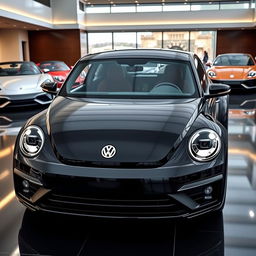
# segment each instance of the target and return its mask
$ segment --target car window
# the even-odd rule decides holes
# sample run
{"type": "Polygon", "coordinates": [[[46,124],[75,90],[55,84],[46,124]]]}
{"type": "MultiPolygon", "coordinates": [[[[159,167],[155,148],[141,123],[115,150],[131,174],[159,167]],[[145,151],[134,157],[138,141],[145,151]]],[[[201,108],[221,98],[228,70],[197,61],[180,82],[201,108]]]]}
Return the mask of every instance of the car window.
{"type": "Polygon", "coordinates": [[[33,75],[40,74],[41,73],[37,66],[32,62],[11,62],[7,63],[0,63],[0,76],[16,76],[29,75],[33,75]]]}
{"type": "Polygon", "coordinates": [[[207,92],[208,88],[208,84],[207,75],[206,75],[204,67],[202,63],[198,57],[196,55],[194,58],[195,64],[197,71],[200,82],[200,84],[204,92],[207,92]]]}
{"type": "Polygon", "coordinates": [[[73,71],[62,91],[71,96],[78,97],[108,97],[123,98],[121,97],[143,98],[148,97],[153,98],[164,97],[168,98],[177,97],[197,97],[198,95],[196,83],[192,71],[191,65],[188,61],[148,59],[137,59],[132,58],[128,59],[96,60],[80,62],[73,71]]]}
{"type": "Polygon", "coordinates": [[[253,60],[249,55],[241,54],[235,54],[233,55],[221,55],[216,58],[213,64],[215,66],[250,66],[254,65],[254,61],[253,60]]]}

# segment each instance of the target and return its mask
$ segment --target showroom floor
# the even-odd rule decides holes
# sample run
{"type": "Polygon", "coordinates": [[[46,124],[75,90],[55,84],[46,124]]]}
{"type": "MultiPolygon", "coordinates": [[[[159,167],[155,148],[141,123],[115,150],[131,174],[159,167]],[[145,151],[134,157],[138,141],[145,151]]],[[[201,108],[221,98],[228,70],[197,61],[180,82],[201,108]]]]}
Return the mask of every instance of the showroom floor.
{"type": "Polygon", "coordinates": [[[202,255],[251,256],[256,255],[256,144],[256,95],[245,94],[247,95],[232,95],[230,100],[229,141],[229,161],[227,198],[223,214],[216,214],[187,221],[183,220],[164,222],[149,222],[94,221],[79,217],[34,214],[28,211],[16,200],[12,182],[12,153],[16,135],[23,124],[29,117],[40,110],[21,112],[15,112],[0,113],[0,255],[27,255],[65,255],[110,256],[175,255],[202,255]]]}

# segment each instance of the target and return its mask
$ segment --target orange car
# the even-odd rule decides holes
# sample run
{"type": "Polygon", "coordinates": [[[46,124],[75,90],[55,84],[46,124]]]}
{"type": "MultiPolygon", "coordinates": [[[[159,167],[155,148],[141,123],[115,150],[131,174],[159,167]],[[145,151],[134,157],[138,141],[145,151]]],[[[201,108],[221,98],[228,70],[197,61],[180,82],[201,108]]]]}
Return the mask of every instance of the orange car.
{"type": "Polygon", "coordinates": [[[241,88],[248,89],[256,89],[256,62],[250,54],[237,54],[226,54],[218,55],[214,61],[212,67],[206,72],[213,83],[222,83],[230,85],[232,89],[237,89],[241,88]]]}

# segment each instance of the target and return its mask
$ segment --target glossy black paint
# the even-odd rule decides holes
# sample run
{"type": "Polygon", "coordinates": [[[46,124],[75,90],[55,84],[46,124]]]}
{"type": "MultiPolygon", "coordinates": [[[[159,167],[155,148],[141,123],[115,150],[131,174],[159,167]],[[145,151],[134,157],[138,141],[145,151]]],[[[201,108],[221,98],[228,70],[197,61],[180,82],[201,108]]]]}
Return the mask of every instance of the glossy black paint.
{"type": "Polygon", "coordinates": [[[65,97],[65,85],[48,109],[31,118],[21,130],[17,139],[14,155],[14,168],[38,180],[42,185],[31,184],[32,190],[29,194],[23,193],[21,183],[24,178],[14,172],[14,182],[17,196],[21,202],[31,209],[96,217],[121,218],[156,218],[193,217],[213,210],[217,210],[223,207],[225,196],[227,160],[227,96],[208,99],[202,95],[209,92],[209,83],[204,92],[200,85],[196,67],[192,55],[183,52],[156,50],[152,51],[137,50],[119,51],[88,56],[87,58],[115,58],[123,56],[138,57],[146,54],[154,58],[173,58],[190,60],[201,97],[194,99],[139,100],[129,99],[116,100],[112,99],[89,99],[65,97]],[[208,162],[196,162],[190,156],[188,150],[188,140],[195,131],[202,128],[210,128],[218,133],[223,143],[220,152],[216,158],[208,162]],[[40,126],[45,134],[45,145],[37,157],[31,158],[23,156],[17,145],[21,133],[25,127],[32,124],[40,126]],[[193,187],[194,183],[209,180],[214,177],[221,178],[209,184],[215,189],[211,200],[204,200],[204,190],[208,183],[193,187]],[[117,153],[111,160],[100,157],[102,147],[112,143],[117,149],[117,153]],[[33,196],[41,189],[47,190],[44,195],[35,200],[33,196]],[[183,185],[191,185],[190,189],[182,191],[183,185]]]}

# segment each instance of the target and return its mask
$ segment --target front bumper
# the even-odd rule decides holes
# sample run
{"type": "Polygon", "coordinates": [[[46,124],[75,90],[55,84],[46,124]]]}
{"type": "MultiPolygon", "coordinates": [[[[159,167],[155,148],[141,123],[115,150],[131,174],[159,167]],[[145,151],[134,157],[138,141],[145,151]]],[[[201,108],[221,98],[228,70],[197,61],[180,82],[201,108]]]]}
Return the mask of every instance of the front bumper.
{"type": "Polygon", "coordinates": [[[232,89],[244,89],[248,90],[252,89],[256,89],[256,79],[240,80],[218,80],[212,79],[210,80],[214,83],[219,83],[226,84],[232,87],[230,88],[232,89]]]}
{"type": "Polygon", "coordinates": [[[22,107],[26,106],[43,105],[50,104],[52,100],[52,96],[51,95],[44,92],[40,92],[38,93],[29,94],[17,95],[0,95],[0,110],[1,108],[10,107],[22,107]]]}
{"type": "MultiPolygon", "coordinates": [[[[223,206],[225,196],[226,178],[226,166],[222,165],[198,172],[187,175],[172,177],[168,176],[145,178],[138,177],[130,178],[115,178],[111,175],[107,178],[76,176],[41,172],[30,167],[16,160],[14,162],[14,182],[16,194],[18,198],[24,205],[33,210],[39,210],[66,214],[87,216],[91,217],[112,218],[158,219],[169,218],[185,217],[189,218],[219,209],[223,206]],[[29,181],[29,187],[27,188],[22,184],[24,180],[29,181]],[[208,194],[204,191],[211,186],[213,192],[208,194]]],[[[139,173],[142,170],[132,170],[139,173]]]]}

